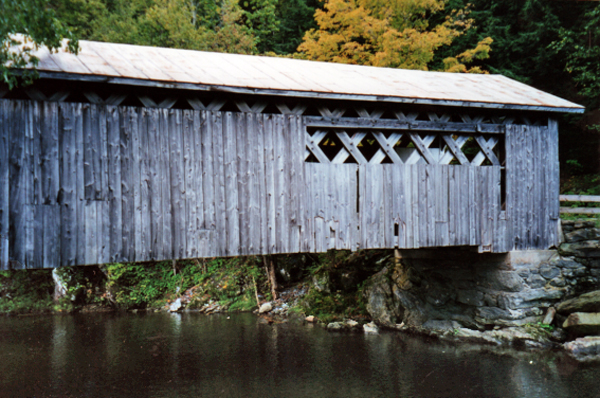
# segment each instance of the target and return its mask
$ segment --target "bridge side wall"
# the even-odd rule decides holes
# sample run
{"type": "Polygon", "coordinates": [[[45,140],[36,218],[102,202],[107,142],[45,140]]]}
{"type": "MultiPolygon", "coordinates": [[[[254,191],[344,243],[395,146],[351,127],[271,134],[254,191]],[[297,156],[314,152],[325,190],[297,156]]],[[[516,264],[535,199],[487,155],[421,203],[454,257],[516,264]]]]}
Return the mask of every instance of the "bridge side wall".
{"type": "Polygon", "coordinates": [[[506,137],[516,149],[507,146],[507,211],[501,209],[501,168],[444,165],[350,164],[305,163],[305,120],[302,116],[170,109],[119,107],[93,104],[0,100],[0,268],[31,268],[204,257],[303,252],[320,252],[330,249],[349,249],[393,247],[408,248],[448,246],[478,246],[481,251],[505,252],[517,247],[512,240],[527,247],[547,248],[553,242],[552,221],[539,221],[552,218],[554,210],[539,202],[555,196],[558,210],[558,183],[542,190],[534,184],[523,194],[519,180],[533,174],[533,182],[542,177],[552,179],[547,161],[557,158],[544,141],[542,133],[526,147],[518,140],[529,140],[529,132],[515,128],[506,137]],[[509,160],[519,149],[528,157],[524,164],[509,160]],[[516,223],[523,214],[536,222],[516,223]],[[541,161],[531,161],[539,153],[541,161]]]}

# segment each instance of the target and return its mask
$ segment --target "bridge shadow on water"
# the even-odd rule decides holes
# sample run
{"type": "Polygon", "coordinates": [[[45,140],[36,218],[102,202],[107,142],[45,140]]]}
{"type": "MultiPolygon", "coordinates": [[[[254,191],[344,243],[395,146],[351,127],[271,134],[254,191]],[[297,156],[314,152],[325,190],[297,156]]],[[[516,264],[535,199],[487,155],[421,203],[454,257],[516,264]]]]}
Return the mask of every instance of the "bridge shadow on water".
{"type": "Polygon", "coordinates": [[[376,335],[331,333],[317,326],[297,324],[262,325],[252,314],[239,314],[206,316],[192,313],[176,314],[130,314],[104,313],[67,316],[5,317],[0,322],[0,397],[194,397],[198,396],[349,397],[385,396],[410,397],[597,397],[597,381],[600,376],[600,366],[576,364],[560,353],[518,351],[513,349],[463,345],[457,346],[389,332],[376,335]]]}

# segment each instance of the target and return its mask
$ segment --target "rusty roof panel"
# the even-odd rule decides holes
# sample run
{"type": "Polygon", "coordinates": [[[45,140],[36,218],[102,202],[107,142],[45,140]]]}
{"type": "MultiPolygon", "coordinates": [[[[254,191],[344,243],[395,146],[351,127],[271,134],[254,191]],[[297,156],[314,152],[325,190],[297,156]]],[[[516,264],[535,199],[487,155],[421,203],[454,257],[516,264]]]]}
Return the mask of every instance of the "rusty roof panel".
{"type": "Polygon", "coordinates": [[[406,102],[456,104],[471,103],[483,107],[517,106],[524,109],[556,110],[570,112],[582,112],[584,107],[499,75],[484,75],[432,72],[340,64],[282,58],[206,52],[84,41],[80,41],[80,51],[78,56],[61,51],[52,54],[42,48],[35,53],[40,59],[39,70],[50,72],[61,71],[65,73],[114,77],[151,81],[161,83],[183,83],[197,85],[201,89],[206,86],[229,87],[233,89],[247,89],[257,93],[279,93],[283,95],[320,96],[334,95],[338,98],[362,98],[406,102]]]}

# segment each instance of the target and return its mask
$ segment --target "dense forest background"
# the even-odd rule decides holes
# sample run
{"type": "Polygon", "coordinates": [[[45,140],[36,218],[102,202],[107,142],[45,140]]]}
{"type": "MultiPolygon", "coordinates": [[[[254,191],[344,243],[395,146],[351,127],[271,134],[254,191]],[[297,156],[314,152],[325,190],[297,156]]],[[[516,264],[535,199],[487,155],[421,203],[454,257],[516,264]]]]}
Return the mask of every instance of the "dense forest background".
{"type": "MultiPolygon", "coordinates": [[[[28,33],[37,42],[56,47],[62,37],[113,42],[214,51],[281,56],[336,62],[439,71],[501,74],[586,106],[586,114],[561,116],[560,143],[563,191],[600,195],[600,6],[597,2],[546,0],[238,0],[0,0],[4,12],[0,16],[0,35],[5,39],[12,32],[28,33]]],[[[1,72],[7,84],[11,78],[4,68],[1,72]]],[[[0,57],[6,62],[7,52],[4,44],[0,57]]],[[[24,60],[12,59],[14,64],[24,60]]]]}

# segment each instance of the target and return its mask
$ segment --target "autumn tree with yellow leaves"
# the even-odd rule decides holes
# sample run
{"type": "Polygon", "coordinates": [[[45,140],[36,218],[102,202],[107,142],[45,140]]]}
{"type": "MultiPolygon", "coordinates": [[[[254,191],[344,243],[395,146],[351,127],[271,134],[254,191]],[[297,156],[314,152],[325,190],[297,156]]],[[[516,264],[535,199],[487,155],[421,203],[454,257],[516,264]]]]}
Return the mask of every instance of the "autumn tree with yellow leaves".
{"type": "MultiPolygon", "coordinates": [[[[447,0],[326,0],[322,10],[317,10],[314,16],[319,29],[312,29],[305,34],[303,42],[298,48],[298,56],[312,60],[411,69],[428,70],[437,49],[443,46],[450,46],[455,38],[460,36],[473,27],[473,20],[468,17],[468,9],[455,10],[441,23],[430,27],[431,16],[444,10],[447,0]]],[[[472,61],[489,57],[490,46],[492,39],[488,37],[480,41],[474,48],[443,60],[443,71],[483,73],[479,67],[467,67],[472,61]]]]}

